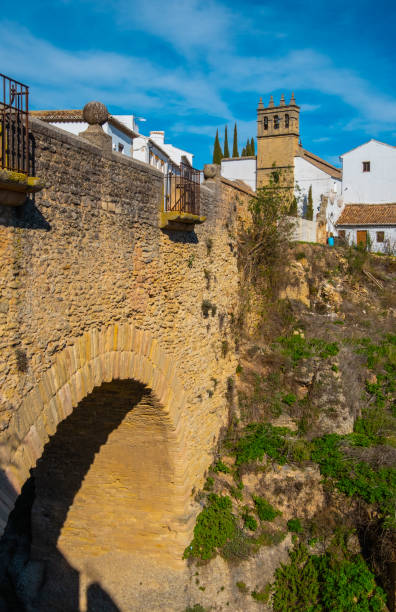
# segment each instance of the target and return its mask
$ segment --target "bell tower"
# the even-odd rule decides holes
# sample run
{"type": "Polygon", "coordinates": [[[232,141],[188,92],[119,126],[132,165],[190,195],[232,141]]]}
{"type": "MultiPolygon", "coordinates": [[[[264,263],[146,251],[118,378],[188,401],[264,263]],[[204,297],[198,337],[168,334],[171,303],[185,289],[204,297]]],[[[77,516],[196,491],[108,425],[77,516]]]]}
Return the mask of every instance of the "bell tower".
{"type": "Polygon", "coordinates": [[[283,169],[290,182],[291,187],[294,183],[294,158],[298,151],[299,145],[299,114],[300,110],[295,101],[293,92],[289,104],[285,104],[284,94],[282,94],[279,105],[275,106],[272,94],[268,107],[264,107],[261,97],[257,111],[257,187],[261,187],[267,184],[274,168],[283,169]]]}

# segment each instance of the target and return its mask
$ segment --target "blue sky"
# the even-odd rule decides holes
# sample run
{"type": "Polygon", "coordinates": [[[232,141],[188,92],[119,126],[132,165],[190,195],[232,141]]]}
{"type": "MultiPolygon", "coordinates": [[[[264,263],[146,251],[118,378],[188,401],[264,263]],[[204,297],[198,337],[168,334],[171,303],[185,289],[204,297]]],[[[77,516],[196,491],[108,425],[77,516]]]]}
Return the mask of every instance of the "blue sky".
{"type": "Polygon", "coordinates": [[[357,0],[303,0],[224,2],[213,0],[53,0],[19,1],[17,5],[3,1],[0,22],[0,71],[31,86],[31,109],[80,108],[93,98],[104,102],[113,114],[130,113],[147,118],[141,131],[165,129],[167,141],[195,153],[195,166],[200,168],[211,159],[213,140],[217,128],[223,133],[226,123],[231,133],[234,122],[238,123],[240,147],[256,132],[256,107],[260,96],[268,104],[270,93],[278,100],[283,91],[287,100],[293,90],[301,110],[301,135],[303,146],[333,163],[339,164],[337,156],[372,137],[396,145],[396,110],[395,47],[396,2],[357,0]]]}

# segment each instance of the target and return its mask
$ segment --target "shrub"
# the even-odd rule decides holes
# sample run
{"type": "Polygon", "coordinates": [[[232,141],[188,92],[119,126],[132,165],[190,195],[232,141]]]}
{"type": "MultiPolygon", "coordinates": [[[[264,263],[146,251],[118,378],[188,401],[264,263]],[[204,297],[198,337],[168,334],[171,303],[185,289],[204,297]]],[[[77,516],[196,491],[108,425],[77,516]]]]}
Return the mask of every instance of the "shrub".
{"type": "Polygon", "coordinates": [[[271,594],[272,586],[271,584],[267,584],[262,591],[257,591],[255,590],[251,592],[251,594],[252,598],[259,602],[266,603],[267,603],[271,594]]]}
{"type": "Polygon", "coordinates": [[[246,582],[240,581],[236,582],[237,589],[242,593],[246,593],[248,592],[248,588],[245,583],[246,582]]]}
{"type": "Polygon", "coordinates": [[[217,311],[217,306],[207,299],[202,300],[201,308],[204,318],[208,318],[210,312],[212,315],[212,317],[214,317],[217,311]]]}
{"type": "Polygon", "coordinates": [[[240,465],[246,463],[258,460],[262,460],[265,454],[267,455],[282,465],[286,463],[288,449],[286,441],[284,436],[292,433],[287,428],[279,427],[275,427],[267,423],[255,423],[248,425],[245,429],[245,434],[235,445],[236,465],[240,465]]]}
{"type": "Polygon", "coordinates": [[[297,400],[297,398],[295,394],[293,393],[288,393],[282,397],[282,401],[288,405],[288,406],[292,406],[297,400]]]}
{"type": "Polygon", "coordinates": [[[256,531],[258,526],[256,519],[249,513],[249,508],[245,508],[245,509],[242,515],[242,519],[244,523],[244,526],[251,531],[256,531]]]}
{"type": "Polygon", "coordinates": [[[296,533],[300,533],[304,530],[299,519],[297,518],[293,518],[295,519],[290,519],[287,523],[287,525],[288,531],[296,533]]]}
{"type": "Polygon", "coordinates": [[[232,504],[229,496],[219,496],[213,493],[208,496],[207,505],[198,516],[194,530],[194,538],[190,545],[185,549],[183,558],[197,558],[203,560],[208,560],[214,557],[218,549],[235,536],[236,530],[235,518],[232,513],[232,504]]]}
{"type": "Polygon", "coordinates": [[[281,512],[273,507],[267,500],[258,496],[253,496],[253,500],[255,504],[258,516],[259,516],[260,520],[265,521],[273,521],[276,517],[281,515],[281,512]]]}
{"type": "Polygon", "coordinates": [[[309,556],[306,546],[300,545],[289,553],[291,563],[282,565],[276,571],[275,576],[273,606],[274,612],[332,612],[385,612],[385,594],[376,584],[373,575],[360,555],[340,560],[328,553],[320,556],[309,556]]]}
{"type": "Polygon", "coordinates": [[[230,468],[226,465],[220,460],[219,460],[212,469],[213,472],[218,473],[220,472],[225,473],[229,473],[231,472],[230,468]]]}

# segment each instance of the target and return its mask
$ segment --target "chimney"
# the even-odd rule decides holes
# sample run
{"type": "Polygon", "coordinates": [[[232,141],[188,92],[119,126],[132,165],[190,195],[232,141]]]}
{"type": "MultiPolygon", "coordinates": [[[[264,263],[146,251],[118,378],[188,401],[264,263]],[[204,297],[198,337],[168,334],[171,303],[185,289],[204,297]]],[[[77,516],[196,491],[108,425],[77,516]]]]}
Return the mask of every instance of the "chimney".
{"type": "Polygon", "coordinates": [[[151,140],[152,140],[160,145],[163,144],[164,144],[164,140],[165,132],[163,131],[150,131],[150,136],[151,140]]]}

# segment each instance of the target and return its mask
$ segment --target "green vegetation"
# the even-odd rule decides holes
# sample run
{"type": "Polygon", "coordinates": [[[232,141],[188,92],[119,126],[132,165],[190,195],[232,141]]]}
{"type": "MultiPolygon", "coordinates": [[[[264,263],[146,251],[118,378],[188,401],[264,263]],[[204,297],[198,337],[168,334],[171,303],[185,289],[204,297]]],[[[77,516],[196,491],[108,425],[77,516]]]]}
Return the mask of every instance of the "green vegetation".
{"type": "Polygon", "coordinates": [[[185,549],[183,558],[195,558],[203,560],[208,560],[214,557],[218,549],[235,536],[236,530],[235,518],[232,513],[232,504],[229,496],[219,496],[212,493],[207,498],[207,505],[198,516],[194,530],[194,537],[190,545],[185,549]]]}
{"type": "Polygon", "coordinates": [[[248,507],[245,507],[242,515],[242,519],[244,523],[244,526],[251,531],[256,531],[258,527],[258,524],[255,518],[250,514],[249,509],[248,507]]]}
{"type": "Polygon", "coordinates": [[[310,185],[308,193],[307,207],[306,212],[305,218],[308,220],[313,220],[313,204],[312,189],[312,185],[310,185]]]}
{"type": "Polygon", "coordinates": [[[267,500],[258,496],[253,496],[253,500],[255,504],[258,516],[259,516],[260,520],[265,521],[273,521],[276,517],[281,515],[281,512],[273,507],[267,500]]]}
{"type": "Polygon", "coordinates": [[[199,604],[195,604],[194,606],[186,608],[185,612],[206,612],[206,609],[199,604]]]}
{"type": "Polygon", "coordinates": [[[246,593],[248,592],[248,588],[245,583],[246,582],[241,581],[237,581],[236,584],[236,585],[238,589],[241,593],[246,593]]]}
{"type": "Polygon", "coordinates": [[[297,365],[302,359],[307,359],[316,356],[325,359],[337,355],[339,351],[339,347],[337,342],[327,342],[321,339],[314,338],[308,340],[302,335],[298,333],[293,334],[285,337],[279,337],[276,342],[280,345],[282,352],[291,359],[293,366],[297,365]]]}
{"type": "Polygon", "coordinates": [[[228,131],[227,126],[225,126],[224,143],[224,152],[223,157],[225,158],[229,158],[230,156],[228,140],[228,131]]]}
{"type": "Polygon", "coordinates": [[[213,472],[218,473],[220,472],[225,473],[229,473],[231,472],[230,468],[226,465],[220,460],[214,465],[214,466],[212,469],[213,472]]]}
{"type": "Polygon", "coordinates": [[[221,160],[223,157],[223,152],[222,152],[219,140],[218,130],[217,130],[214,144],[213,157],[213,163],[216,164],[220,165],[221,164],[221,160]]]}
{"type": "Polygon", "coordinates": [[[266,603],[267,603],[271,594],[271,584],[267,584],[262,591],[257,591],[255,590],[251,592],[251,594],[252,598],[259,602],[266,603]]]}
{"type": "Polygon", "coordinates": [[[236,462],[237,466],[247,463],[263,459],[265,454],[277,462],[282,465],[286,463],[288,452],[288,446],[284,437],[292,432],[286,428],[280,427],[275,427],[268,423],[254,423],[247,426],[244,431],[245,435],[238,440],[235,446],[236,462]]]}
{"type": "Polygon", "coordinates": [[[213,490],[214,482],[214,481],[213,477],[208,477],[203,487],[205,491],[209,491],[213,490]]]}
{"type": "Polygon", "coordinates": [[[394,519],[396,492],[396,468],[383,467],[376,470],[364,461],[357,461],[346,456],[342,449],[341,444],[343,440],[348,441],[349,436],[353,444],[359,441],[362,446],[370,445],[371,439],[360,434],[360,439],[355,433],[347,436],[342,436],[335,434],[329,434],[313,441],[312,459],[318,463],[323,476],[334,479],[336,487],[348,496],[357,496],[363,499],[368,503],[376,505],[381,514],[389,527],[394,519]]]}
{"type": "Polygon", "coordinates": [[[346,556],[341,559],[329,553],[310,556],[305,546],[300,544],[297,548],[289,553],[291,563],[282,565],[276,571],[275,576],[273,604],[274,612],[342,612],[348,611],[357,612],[385,612],[385,595],[375,582],[374,576],[370,571],[361,556],[346,556]]]}
{"type": "Polygon", "coordinates": [[[221,352],[224,359],[228,353],[229,349],[229,344],[227,340],[223,340],[221,346],[221,352]]]}
{"type": "Polygon", "coordinates": [[[234,126],[233,143],[233,150],[232,157],[239,157],[238,146],[238,142],[237,127],[236,122],[234,126]]]}
{"type": "Polygon", "coordinates": [[[293,518],[295,519],[290,519],[287,523],[287,525],[288,531],[296,533],[301,533],[303,530],[300,520],[297,518],[293,518]]]}

